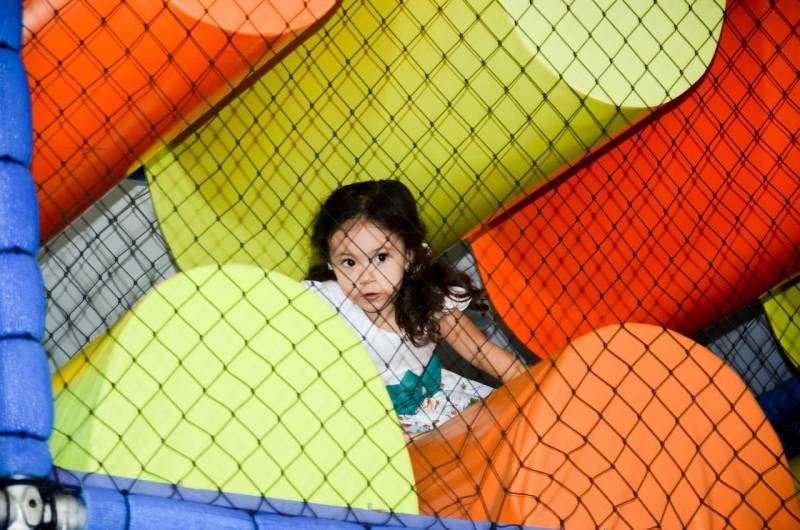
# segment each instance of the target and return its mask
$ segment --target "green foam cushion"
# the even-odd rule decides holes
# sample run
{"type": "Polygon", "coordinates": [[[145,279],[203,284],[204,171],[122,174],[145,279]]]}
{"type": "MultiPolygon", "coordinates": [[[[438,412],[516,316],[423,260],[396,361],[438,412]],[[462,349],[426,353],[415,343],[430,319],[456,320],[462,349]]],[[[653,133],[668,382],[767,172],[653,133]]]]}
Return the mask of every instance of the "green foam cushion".
{"type": "Polygon", "coordinates": [[[762,299],[765,312],[775,335],[790,360],[795,366],[800,367],[800,311],[800,284],[795,284],[767,296],[762,299]]]}
{"type": "Polygon", "coordinates": [[[302,285],[282,275],[253,266],[233,264],[220,267],[206,266],[176,275],[155,287],[125,316],[54,375],[56,421],[51,443],[55,464],[64,468],[173,483],[189,487],[346,506],[416,513],[418,508],[411,466],[397,418],[379,374],[361,342],[331,307],[302,285]]]}

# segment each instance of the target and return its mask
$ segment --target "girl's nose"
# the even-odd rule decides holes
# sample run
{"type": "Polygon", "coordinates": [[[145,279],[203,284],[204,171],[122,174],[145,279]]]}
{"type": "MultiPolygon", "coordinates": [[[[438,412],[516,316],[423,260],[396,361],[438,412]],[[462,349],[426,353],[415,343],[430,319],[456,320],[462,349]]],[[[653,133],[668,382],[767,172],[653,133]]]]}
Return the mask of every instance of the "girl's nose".
{"type": "Polygon", "coordinates": [[[370,283],[375,279],[376,271],[375,266],[371,263],[365,267],[360,276],[359,279],[362,284],[370,283]]]}

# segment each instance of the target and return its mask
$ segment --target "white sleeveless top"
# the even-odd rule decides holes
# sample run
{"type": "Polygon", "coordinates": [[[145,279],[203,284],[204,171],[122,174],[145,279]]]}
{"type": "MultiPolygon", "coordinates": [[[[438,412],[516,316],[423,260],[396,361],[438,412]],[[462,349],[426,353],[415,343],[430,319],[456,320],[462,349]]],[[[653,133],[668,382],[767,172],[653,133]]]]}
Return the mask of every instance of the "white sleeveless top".
{"type": "MultiPolygon", "coordinates": [[[[335,280],[323,281],[304,281],[303,283],[335,309],[361,339],[379,371],[383,381],[387,385],[399,384],[408,370],[419,377],[431,360],[436,344],[432,342],[420,347],[413,344],[405,335],[382,329],[371,321],[364,311],[349,299],[335,280]]],[[[443,368],[440,392],[426,400],[415,414],[400,415],[401,424],[407,432],[423,432],[431,429],[447,419],[456,415],[474,401],[486,396],[494,389],[490,387],[470,380],[443,368]]],[[[445,301],[445,313],[454,309],[464,310],[469,304],[469,300],[460,302],[448,297],[445,301]]]]}

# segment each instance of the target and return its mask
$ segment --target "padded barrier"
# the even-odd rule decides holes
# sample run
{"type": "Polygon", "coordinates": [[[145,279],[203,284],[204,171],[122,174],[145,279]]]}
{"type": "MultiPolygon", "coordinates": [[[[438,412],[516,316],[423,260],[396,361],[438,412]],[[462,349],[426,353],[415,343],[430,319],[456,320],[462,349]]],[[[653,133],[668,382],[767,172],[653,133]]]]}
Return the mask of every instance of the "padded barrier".
{"type": "Polygon", "coordinates": [[[318,519],[299,518],[273,514],[256,515],[255,521],[259,529],[282,530],[296,530],[300,528],[312,530],[364,530],[364,526],[356,523],[318,519]]]}
{"type": "Polygon", "coordinates": [[[39,243],[38,204],[34,182],[29,170],[21,164],[0,160],[0,228],[0,252],[11,250],[19,251],[32,255],[36,255],[39,243]]]}
{"type": "MultiPolygon", "coordinates": [[[[258,528],[277,530],[294,530],[298,528],[322,530],[365,530],[363,525],[351,522],[301,517],[292,517],[275,514],[260,514],[252,516],[246,512],[204,504],[135,494],[126,496],[115,490],[93,487],[83,488],[83,497],[87,507],[87,519],[86,530],[113,530],[124,528],[132,530],[157,528],[163,530],[192,528],[197,529],[203,528],[214,529],[218,528],[248,530],[258,528]]],[[[470,523],[470,528],[475,528],[474,524],[470,523]]]]}
{"type": "Polygon", "coordinates": [[[40,270],[35,257],[25,254],[8,253],[0,255],[0,338],[19,337],[27,337],[40,342],[43,336],[45,312],[44,303],[44,289],[40,270]]]}
{"type": "Polygon", "coordinates": [[[179,530],[188,529],[204,529],[251,530],[255,527],[251,516],[245,512],[195,503],[177,503],[168,499],[147,496],[131,495],[128,497],[129,515],[129,530],[175,529],[179,530]]]}
{"type": "Polygon", "coordinates": [[[86,507],[86,521],[85,530],[117,530],[126,528],[128,510],[127,505],[127,498],[119,490],[95,487],[83,487],[82,492],[82,499],[86,507]]]}
{"type": "Polygon", "coordinates": [[[532,529],[535,527],[524,527],[512,524],[495,524],[483,521],[475,521],[463,519],[452,519],[428,517],[428,522],[424,524],[421,520],[422,516],[414,516],[418,518],[413,521],[408,521],[401,517],[401,525],[370,525],[367,530],[397,530],[398,528],[417,528],[429,530],[497,530],[532,529]]]}
{"type": "MultiPolygon", "coordinates": [[[[91,502],[107,502],[117,504],[118,508],[107,508],[113,512],[109,517],[116,517],[113,510],[121,511],[123,519],[126,511],[125,498],[120,492],[125,491],[127,495],[138,495],[171,499],[179,499],[183,502],[203,504],[255,513],[257,523],[262,519],[267,522],[272,520],[266,515],[277,515],[296,522],[295,528],[306,528],[306,521],[318,519],[330,524],[341,522],[356,524],[358,528],[378,529],[393,528],[424,528],[428,530],[491,530],[496,527],[489,522],[446,518],[385,511],[365,510],[351,506],[336,506],[311,502],[298,501],[227,492],[222,496],[218,490],[188,488],[182,485],[166,484],[138,478],[128,478],[97,473],[87,473],[55,467],[53,479],[58,483],[81,488],[84,492],[88,492],[87,505],[91,502]]],[[[100,522],[105,515],[106,506],[89,506],[89,518],[100,522]]],[[[108,528],[121,528],[119,525],[108,528]]]]}
{"type": "Polygon", "coordinates": [[[0,340],[0,414],[0,432],[11,433],[23,433],[28,436],[46,440],[52,431],[53,418],[52,395],[49,370],[45,353],[40,343],[25,339],[0,340]]]}
{"type": "Polygon", "coordinates": [[[210,529],[251,530],[255,528],[252,518],[248,513],[220,507],[136,494],[125,495],[116,490],[92,487],[86,487],[81,491],[87,510],[87,518],[85,530],[149,530],[157,528],[161,530],[180,529],[210,529]]]}
{"type": "MultiPolygon", "coordinates": [[[[53,478],[56,482],[70,486],[81,487],[87,508],[87,530],[110,530],[127,529],[128,499],[136,497],[149,499],[158,498],[163,505],[174,511],[180,506],[187,506],[190,511],[195,511],[198,505],[215,507],[220,510],[218,514],[228,513],[221,510],[237,510],[243,513],[254,514],[255,525],[260,529],[286,528],[297,529],[380,530],[415,529],[438,530],[484,530],[521,528],[517,525],[494,525],[489,522],[370,510],[231,493],[222,494],[217,490],[203,490],[155,482],[139,478],[134,479],[102,474],[74,472],[55,467],[53,478]]],[[[164,528],[162,520],[157,528],[164,528]]]]}
{"type": "Polygon", "coordinates": [[[0,109],[14,109],[13,112],[3,112],[3,117],[0,123],[0,159],[9,158],[26,166],[30,165],[32,153],[32,128],[29,90],[22,60],[17,52],[8,49],[0,48],[0,109]]]}
{"type": "Polygon", "coordinates": [[[7,47],[16,50],[21,48],[22,33],[21,29],[22,25],[21,16],[22,18],[22,4],[21,0],[0,0],[0,47],[7,47]]]}
{"type": "Polygon", "coordinates": [[[33,438],[9,436],[0,436],[0,477],[6,476],[21,475],[32,477],[46,477],[51,471],[52,464],[47,442],[33,438]]]}
{"type": "Polygon", "coordinates": [[[0,0],[0,108],[2,112],[0,123],[0,340],[0,356],[0,472],[0,476],[23,475],[33,477],[45,477],[51,472],[52,462],[46,439],[52,430],[52,395],[46,358],[40,344],[44,329],[44,291],[40,269],[35,257],[38,245],[38,208],[35,189],[27,166],[31,163],[32,145],[32,126],[29,88],[20,52],[22,36],[22,6],[19,0],[0,0]]]}

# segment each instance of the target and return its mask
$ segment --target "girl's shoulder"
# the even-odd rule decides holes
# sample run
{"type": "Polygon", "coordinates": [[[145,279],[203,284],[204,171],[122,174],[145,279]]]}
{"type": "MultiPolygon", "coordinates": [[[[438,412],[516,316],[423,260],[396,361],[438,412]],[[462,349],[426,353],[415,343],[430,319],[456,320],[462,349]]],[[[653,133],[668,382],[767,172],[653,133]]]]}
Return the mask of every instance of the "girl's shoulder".
{"type": "Polygon", "coordinates": [[[301,283],[318,296],[330,304],[331,306],[340,311],[346,307],[347,297],[336,280],[319,281],[309,280],[303,280],[301,283]]]}
{"type": "Polygon", "coordinates": [[[304,280],[301,283],[309,288],[309,290],[328,303],[356,332],[360,337],[365,338],[372,328],[375,327],[364,312],[353,302],[349,299],[337,281],[333,280],[322,281],[304,280]]]}

